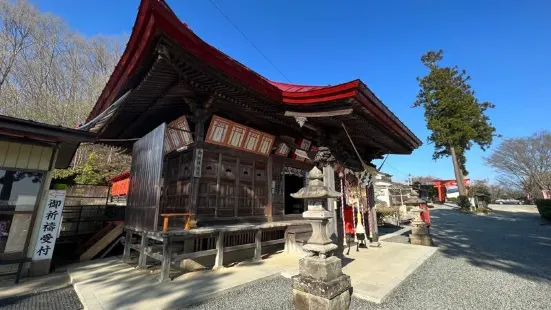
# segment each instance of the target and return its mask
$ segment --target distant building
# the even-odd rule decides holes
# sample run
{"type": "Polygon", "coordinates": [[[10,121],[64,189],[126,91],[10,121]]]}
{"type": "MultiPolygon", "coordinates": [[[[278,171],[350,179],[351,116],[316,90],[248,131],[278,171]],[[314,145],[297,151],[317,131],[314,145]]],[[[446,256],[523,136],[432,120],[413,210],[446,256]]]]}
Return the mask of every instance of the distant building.
{"type": "Polygon", "coordinates": [[[446,188],[446,198],[457,198],[459,195],[459,191],[457,187],[458,186],[454,186],[446,188]]]}
{"type": "Polygon", "coordinates": [[[418,197],[418,193],[414,190],[409,185],[396,182],[392,182],[392,175],[384,173],[381,173],[375,176],[374,187],[375,197],[376,201],[384,202],[388,206],[398,206],[404,204],[408,200],[414,197],[418,197]]]}

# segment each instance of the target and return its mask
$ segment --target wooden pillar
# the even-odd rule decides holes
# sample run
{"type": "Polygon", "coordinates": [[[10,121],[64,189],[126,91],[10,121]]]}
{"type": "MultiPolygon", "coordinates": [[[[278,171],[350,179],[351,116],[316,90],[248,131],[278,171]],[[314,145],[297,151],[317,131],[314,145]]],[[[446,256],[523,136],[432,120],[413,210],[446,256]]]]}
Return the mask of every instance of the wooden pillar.
{"type": "Polygon", "coordinates": [[[145,253],[146,248],[148,244],[148,238],[146,234],[144,233],[141,234],[140,251],[138,252],[140,252],[138,261],[138,265],[137,267],[138,269],[142,269],[146,268],[147,262],[147,256],[145,253]]]}
{"type": "Polygon", "coordinates": [[[218,164],[217,175],[216,194],[215,217],[217,218],[218,216],[218,211],[221,203],[220,192],[220,186],[221,186],[220,182],[222,171],[222,153],[218,153],[218,164]]]}
{"type": "Polygon", "coordinates": [[[241,194],[240,193],[240,173],[241,169],[240,164],[240,157],[238,156],[236,157],[235,176],[235,194],[236,192],[235,198],[234,213],[234,217],[238,217],[239,198],[241,194]]]}
{"type": "Polygon", "coordinates": [[[255,252],[253,261],[257,261],[261,260],[262,254],[262,229],[261,231],[260,229],[256,231],[255,240],[255,252]]]}
{"type": "Polygon", "coordinates": [[[190,221],[190,228],[197,228],[197,222],[196,217],[200,183],[203,157],[203,152],[202,143],[198,143],[194,151],[193,156],[192,177],[191,181],[190,198],[190,204],[189,211],[192,215],[190,221]]]}
{"type": "Polygon", "coordinates": [[[273,213],[272,203],[273,199],[273,194],[272,190],[273,182],[273,158],[274,157],[270,156],[267,163],[266,170],[266,180],[267,198],[267,202],[265,210],[265,216],[267,217],[267,221],[270,222],[272,221],[273,213]]]}
{"type": "Polygon", "coordinates": [[[368,188],[368,200],[369,208],[371,209],[372,223],[373,229],[372,242],[369,246],[379,247],[380,245],[379,240],[378,229],[377,220],[377,216],[376,211],[374,207],[375,206],[374,187],[373,183],[371,183],[371,184],[368,188]]]}
{"type": "MultiPolygon", "coordinates": [[[[331,212],[332,216],[329,225],[326,226],[327,230],[327,234],[333,242],[337,243],[338,239],[337,234],[337,220],[335,204],[335,199],[331,198],[327,198],[327,209],[331,212]]],[[[335,189],[335,171],[333,167],[329,164],[323,167],[324,185],[333,190],[335,189]]]]}
{"type": "Polygon", "coordinates": [[[124,261],[122,262],[126,262],[130,261],[130,254],[132,238],[132,232],[129,230],[126,231],[126,232],[124,248],[122,260],[124,261]]]}
{"type": "Polygon", "coordinates": [[[216,247],[217,251],[215,259],[215,263],[213,269],[218,269],[223,267],[224,246],[224,232],[223,231],[219,232],[218,237],[216,243],[216,247]]]}
{"type": "Polygon", "coordinates": [[[195,142],[201,142],[205,141],[205,127],[207,118],[210,116],[210,112],[205,109],[199,109],[201,108],[194,110],[195,130],[195,142]]]}
{"type": "Polygon", "coordinates": [[[190,223],[191,228],[197,228],[197,222],[196,218],[199,189],[203,157],[203,144],[205,140],[205,129],[206,121],[210,115],[210,112],[205,109],[200,108],[196,108],[193,113],[194,114],[195,128],[194,132],[195,136],[195,141],[196,147],[193,156],[193,163],[190,198],[190,211],[193,215],[191,216],[190,223]]]}
{"type": "Polygon", "coordinates": [[[171,244],[172,242],[172,237],[170,236],[166,236],[164,237],[163,238],[163,251],[162,258],[161,271],[160,275],[159,282],[166,282],[170,281],[170,270],[172,250],[171,244]]]}

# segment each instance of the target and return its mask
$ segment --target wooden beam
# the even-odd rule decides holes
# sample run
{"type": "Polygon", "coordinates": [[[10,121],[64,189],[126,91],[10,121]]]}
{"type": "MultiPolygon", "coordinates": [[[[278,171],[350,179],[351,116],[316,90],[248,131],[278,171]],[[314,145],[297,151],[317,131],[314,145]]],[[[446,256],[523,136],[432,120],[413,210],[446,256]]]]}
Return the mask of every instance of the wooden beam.
{"type": "Polygon", "coordinates": [[[337,116],[348,115],[352,114],[353,110],[354,109],[351,108],[347,109],[342,109],[326,111],[312,112],[303,112],[289,111],[285,111],[284,116],[295,117],[305,117],[309,118],[324,117],[332,117],[337,116]]]}
{"type": "Polygon", "coordinates": [[[119,137],[124,137],[127,133],[131,133],[132,129],[136,126],[140,125],[144,122],[148,115],[151,110],[155,107],[157,103],[173,90],[179,83],[179,79],[176,79],[165,89],[163,91],[160,96],[159,96],[150,103],[148,108],[142,113],[135,117],[130,126],[125,129],[119,137]]]}
{"type": "Polygon", "coordinates": [[[223,231],[219,232],[218,237],[216,243],[216,252],[215,263],[213,269],[218,269],[223,267],[224,246],[224,232],[223,231]]]}
{"type": "Polygon", "coordinates": [[[122,260],[124,261],[122,262],[128,262],[130,259],[130,253],[132,237],[132,231],[128,230],[126,232],[124,248],[122,260]]]}
{"type": "Polygon", "coordinates": [[[170,235],[163,238],[163,254],[161,268],[161,273],[160,275],[159,282],[167,282],[171,280],[170,277],[170,266],[172,251],[171,245],[172,241],[172,235],[171,237],[170,235]]]}
{"type": "Polygon", "coordinates": [[[143,234],[141,237],[140,250],[140,254],[139,256],[137,269],[145,269],[147,264],[147,256],[145,252],[146,248],[148,244],[148,239],[147,235],[143,234]]]}
{"type": "Polygon", "coordinates": [[[262,250],[262,229],[261,231],[260,229],[256,231],[255,238],[255,252],[254,256],[253,261],[257,261],[261,260],[262,250]]]}

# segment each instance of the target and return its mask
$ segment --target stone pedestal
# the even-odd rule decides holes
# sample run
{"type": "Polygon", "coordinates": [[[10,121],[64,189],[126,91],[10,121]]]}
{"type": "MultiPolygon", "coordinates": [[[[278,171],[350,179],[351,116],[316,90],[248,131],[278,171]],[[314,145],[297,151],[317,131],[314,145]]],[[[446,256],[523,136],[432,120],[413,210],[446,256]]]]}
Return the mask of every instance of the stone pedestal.
{"type": "Polygon", "coordinates": [[[352,291],[350,277],[342,273],[342,267],[341,260],[334,256],[326,259],[315,257],[306,257],[300,260],[299,265],[299,275],[293,277],[293,301],[296,309],[303,310],[333,309],[337,310],[349,308],[352,291]]]}
{"type": "Polygon", "coordinates": [[[434,246],[434,243],[429,233],[425,223],[421,218],[421,210],[413,210],[412,212],[416,212],[414,221],[412,223],[412,228],[411,232],[409,236],[410,243],[415,245],[434,246]]]}

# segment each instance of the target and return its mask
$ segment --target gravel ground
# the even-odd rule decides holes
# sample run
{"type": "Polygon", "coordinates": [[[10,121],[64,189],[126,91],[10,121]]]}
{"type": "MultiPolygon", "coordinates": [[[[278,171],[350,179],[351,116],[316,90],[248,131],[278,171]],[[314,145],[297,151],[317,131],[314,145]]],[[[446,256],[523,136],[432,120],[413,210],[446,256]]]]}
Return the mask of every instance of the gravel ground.
{"type": "Polygon", "coordinates": [[[388,242],[401,243],[405,243],[409,244],[409,236],[410,232],[409,231],[403,234],[391,237],[380,241],[388,242]]]}
{"type": "MultiPolygon", "coordinates": [[[[381,306],[354,298],[352,300],[351,309],[527,309],[551,309],[550,293],[551,289],[551,227],[540,225],[539,215],[530,214],[497,212],[491,215],[480,216],[460,213],[454,210],[431,210],[432,220],[431,233],[440,250],[429,259],[393,292],[381,306]]],[[[243,288],[213,300],[188,309],[292,309],[290,280],[283,278],[277,278],[243,288]]]]}
{"type": "Polygon", "coordinates": [[[72,287],[64,288],[38,293],[0,299],[0,309],[5,310],[71,310],[84,309],[76,293],[72,287]]]}

